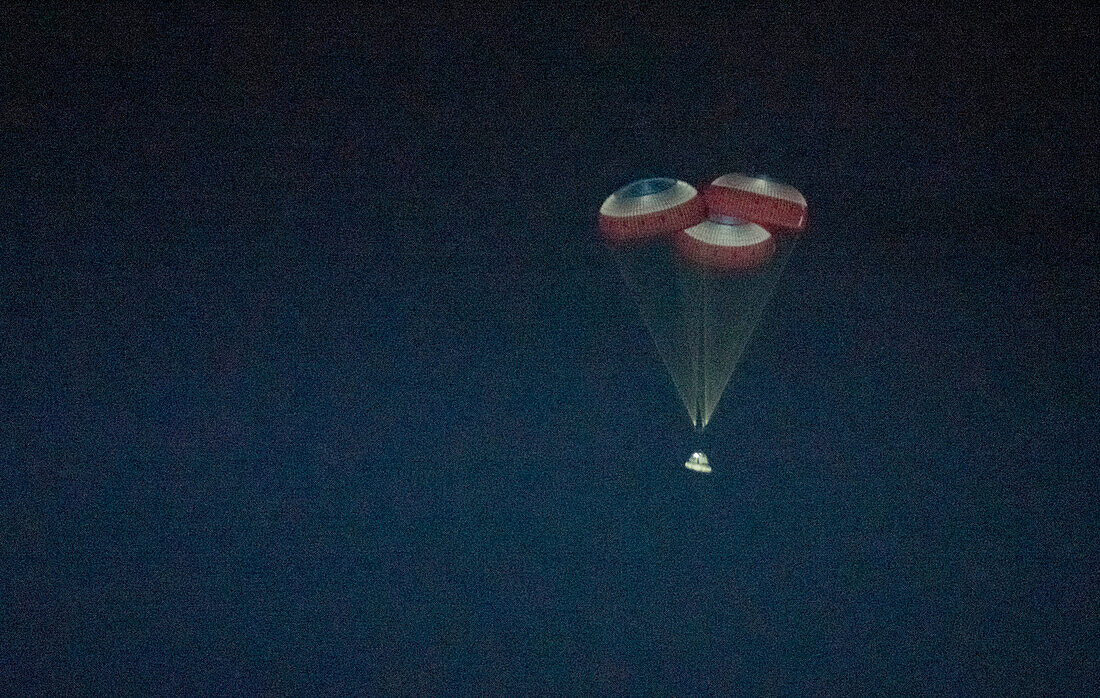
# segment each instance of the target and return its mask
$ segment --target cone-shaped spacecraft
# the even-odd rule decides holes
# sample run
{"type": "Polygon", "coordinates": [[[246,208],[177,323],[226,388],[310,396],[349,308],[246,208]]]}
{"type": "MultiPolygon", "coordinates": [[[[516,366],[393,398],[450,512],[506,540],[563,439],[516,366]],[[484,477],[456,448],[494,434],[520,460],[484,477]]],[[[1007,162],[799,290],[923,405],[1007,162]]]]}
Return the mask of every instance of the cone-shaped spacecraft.
{"type": "Polygon", "coordinates": [[[700,473],[711,473],[712,471],[708,458],[704,453],[698,452],[694,452],[685,464],[685,468],[700,473]]]}
{"type": "Polygon", "coordinates": [[[669,178],[649,178],[633,182],[619,189],[606,199],[600,208],[599,223],[600,232],[606,241],[612,244],[626,244],[645,241],[693,226],[705,219],[707,214],[705,205],[695,188],[685,182],[669,178]]]}
{"type": "Polygon", "coordinates": [[[775,233],[802,231],[805,227],[807,203],[803,195],[794,187],[765,179],[737,174],[727,174],[716,179],[704,189],[704,198],[711,216],[734,218],[760,225],[775,233]]]}

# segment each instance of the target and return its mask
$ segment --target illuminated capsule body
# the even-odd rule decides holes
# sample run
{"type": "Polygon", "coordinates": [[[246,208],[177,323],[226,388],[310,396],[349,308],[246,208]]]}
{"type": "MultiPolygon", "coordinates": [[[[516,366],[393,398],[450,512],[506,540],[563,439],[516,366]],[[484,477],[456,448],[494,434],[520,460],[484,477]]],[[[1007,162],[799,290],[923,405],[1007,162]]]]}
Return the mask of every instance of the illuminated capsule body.
{"type": "Polygon", "coordinates": [[[686,468],[695,472],[706,473],[712,473],[708,458],[704,453],[698,452],[694,452],[685,464],[685,468],[686,468]]]}
{"type": "Polygon", "coordinates": [[[608,197],[601,207],[599,217],[599,229],[605,240],[613,244],[627,244],[646,241],[693,226],[706,218],[707,213],[705,204],[695,188],[685,182],[669,178],[651,178],[636,181],[621,188],[608,197]]]}
{"type": "Polygon", "coordinates": [[[711,215],[739,219],[760,225],[777,234],[800,231],[805,228],[807,203],[803,195],[793,187],[764,179],[729,173],[716,179],[704,189],[704,199],[711,215]]]}
{"type": "Polygon", "coordinates": [[[764,265],[774,256],[775,240],[761,225],[712,216],[711,219],[679,232],[675,236],[673,242],[675,249],[682,258],[708,271],[721,272],[751,271],[764,265]]]}

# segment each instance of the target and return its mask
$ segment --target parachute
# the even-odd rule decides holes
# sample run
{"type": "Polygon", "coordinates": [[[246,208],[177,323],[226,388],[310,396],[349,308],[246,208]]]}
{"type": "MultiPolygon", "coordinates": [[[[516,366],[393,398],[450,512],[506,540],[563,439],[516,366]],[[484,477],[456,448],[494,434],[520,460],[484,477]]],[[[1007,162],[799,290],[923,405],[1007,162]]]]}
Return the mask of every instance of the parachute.
{"type": "Polygon", "coordinates": [[[795,188],[762,178],[731,174],[717,178],[700,193],[688,183],[668,178],[643,179],[626,185],[609,196],[600,208],[599,231],[613,254],[696,431],[706,428],[773,291],[806,221],[806,200],[795,188]]]}

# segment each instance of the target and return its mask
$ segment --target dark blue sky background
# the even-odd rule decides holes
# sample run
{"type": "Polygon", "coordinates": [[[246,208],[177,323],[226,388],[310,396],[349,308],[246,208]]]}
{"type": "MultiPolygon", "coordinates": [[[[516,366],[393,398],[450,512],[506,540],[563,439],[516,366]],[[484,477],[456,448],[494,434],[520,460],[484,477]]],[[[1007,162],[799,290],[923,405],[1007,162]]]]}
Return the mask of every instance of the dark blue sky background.
{"type": "Polygon", "coordinates": [[[205,12],[25,13],[8,22],[0,116],[3,144],[0,439],[2,685],[5,693],[293,695],[353,694],[974,695],[1097,693],[1097,344],[1095,18],[1081,5],[983,18],[912,9],[902,15],[649,11],[630,5],[598,20],[525,10],[277,14],[205,12]],[[705,436],[695,435],[612,260],[595,238],[594,213],[607,193],[640,175],[667,175],[698,183],[732,170],[768,174],[805,192],[812,221],[705,436]],[[692,449],[705,448],[717,470],[703,478],[681,467],[692,449]]]}

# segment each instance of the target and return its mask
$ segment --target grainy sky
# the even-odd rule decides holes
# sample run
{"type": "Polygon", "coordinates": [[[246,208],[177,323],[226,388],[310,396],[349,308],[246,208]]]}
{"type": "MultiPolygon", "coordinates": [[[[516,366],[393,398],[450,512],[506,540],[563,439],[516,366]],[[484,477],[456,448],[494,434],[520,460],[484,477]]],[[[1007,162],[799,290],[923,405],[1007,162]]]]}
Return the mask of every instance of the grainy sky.
{"type": "Polygon", "coordinates": [[[25,13],[10,20],[2,65],[9,89],[0,101],[5,217],[0,276],[0,404],[3,690],[11,694],[863,695],[1096,694],[1096,360],[1095,15],[1078,6],[981,18],[911,8],[901,15],[653,11],[630,5],[597,21],[529,10],[276,14],[214,12],[25,13]],[[614,263],[595,238],[594,213],[607,193],[638,176],[667,175],[698,183],[730,171],[766,174],[800,188],[810,202],[810,225],[704,438],[694,435],[614,263]],[[686,472],[683,459],[700,447],[710,454],[713,476],[686,472]]]}

